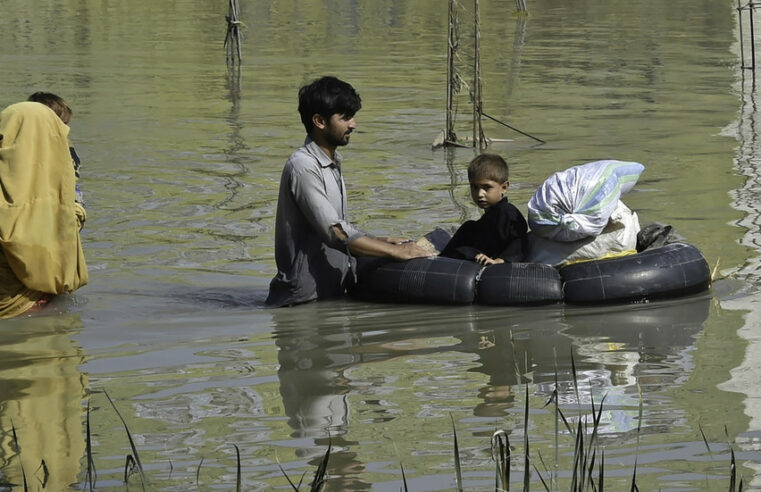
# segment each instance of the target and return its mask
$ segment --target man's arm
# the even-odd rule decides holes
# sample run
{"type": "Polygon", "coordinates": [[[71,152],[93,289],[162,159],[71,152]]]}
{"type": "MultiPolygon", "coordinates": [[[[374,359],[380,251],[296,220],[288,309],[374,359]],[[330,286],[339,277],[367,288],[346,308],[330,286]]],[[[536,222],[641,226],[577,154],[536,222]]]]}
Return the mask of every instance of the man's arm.
{"type": "MultiPolygon", "coordinates": [[[[424,257],[431,256],[433,254],[413,242],[407,242],[399,244],[388,242],[384,240],[367,236],[361,236],[347,243],[347,248],[354,256],[364,256],[389,257],[398,260],[406,260],[418,257],[424,257]]],[[[335,235],[342,240],[347,240],[346,234],[338,224],[331,227],[335,235]]]]}
{"type": "MultiPolygon", "coordinates": [[[[332,205],[318,167],[311,165],[311,158],[306,164],[302,163],[297,167],[298,161],[286,163],[287,169],[289,163],[293,164],[287,172],[291,172],[288,181],[291,193],[299,209],[310,225],[315,234],[319,236],[324,243],[333,248],[343,249],[347,241],[366,234],[342,218],[338,210],[332,205]],[[335,226],[346,233],[342,237],[338,237],[334,232],[335,226]]],[[[336,186],[341,187],[341,183],[337,181],[336,186]]],[[[338,189],[338,193],[342,192],[338,189]]]]}
{"type": "MultiPolygon", "coordinates": [[[[296,168],[291,166],[289,181],[290,190],[299,208],[316,233],[321,236],[322,240],[328,245],[335,248],[346,248],[355,256],[374,256],[387,257],[402,260],[431,255],[428,251],[413,243],[396,244],[402,238],[372,238],[349,222],[341,218],[334,207],[330,203],[319,170],[313,166],[307,165],[296,168]]],[[[338,181],[337,185],[342,187],[342,182],[338,181]]],[[[291,165],[296,163],[290,160],[291,165]]]]}

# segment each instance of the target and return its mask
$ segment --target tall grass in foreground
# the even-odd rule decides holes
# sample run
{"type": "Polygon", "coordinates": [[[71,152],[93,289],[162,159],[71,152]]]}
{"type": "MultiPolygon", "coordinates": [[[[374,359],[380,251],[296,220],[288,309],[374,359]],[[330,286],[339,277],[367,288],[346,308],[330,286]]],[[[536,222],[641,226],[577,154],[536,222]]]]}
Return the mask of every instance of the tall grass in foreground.
{"type": "MultiPolygon", "coordinates": [[[[569,471],[570,483],[560,484],[556,473],[552,472],[539,452],[532,454],[529,433],[529,385],[525,383],[525,399],[523,423],[523,450],[521,454],[514,453],[507,430],[499,429],[493,433],[490,440],[491,456],[495,466],[494,492],[510,492],[512,464],[522,463],[522,480],[519,487],[512,487],[513,491],[530,492],[535,473],[540,485],[537,489],[549,492],[560,491],[581,492],[603,492],[605,488],[605,454],[599,439],[599,432],[605,397],[597,405],[592,397],[590,413],[585,415],[579,403],[577,423],[573,426],[559,406],[557,375],[553,392],[543,407],[553,404],[556,424],[555,433],[555,463],[558,463],[560,426],[564,427],[574,443],[573,448],[572,467],[569,471]]],[[[130,446],[131,453],[125,456],[123,480],[128,491],[132,475],[139,475],[141,490],[157,490],[154,483],[151,487],[144,471],[138,450],[127,423],[106,391],[100,390],[92,393],[103,393],[122,424],[130,446]]],[[[311,492],[321,492],[329,481],[328,466],[332,450],[330,442],[310,483],[304,483],[307,472],[303,473],[297,483],[288,476],[276,456],[277,464],[292,490],[299,492],[305,486],[311,492]]],[[[90,418],[91,410],[88,402],[86,417],[86,461],[87,465],[81,490],[96,491],[97,476],[91,438],[90,418]]],[[[452,425],[454,489],[460,492],[466,490],[463,478],[459,446],[454,418],[450,416],[452,425]]],[[[12,447],[18,458],[18,463],[22,484],[12,484],[0,477],[0,488],[23,488],[24,492],[28,490],[27,475],[21,460],[23,452],[19,444],[15,426],[11,423],[12,447]]],[[[728,442],[730,458],[728,492],[743,492],[744,484],[742,476],[738,477],[735,453],[732,445],[728,442]]],[[[236,444],[232,444],[236,453],[236,492],[243,490],[240,450],[236,444]]],[[[638,451],[643,413],[643,399],[639,386],[638,423],[636,441],[638,451]]],[[[637,460],[635,456],[629,491],[638,492],[637,477],[637,460]]],[[[403,464],[400,458],[401,481],[400,490],[409,491],[403,464]]],[[[574,363],[571,357],[576,402],[580,401],[574,363]]],[[[712,462],[713,456],[708,441],[701,427],[700,433],[712,462]]],[[[196,487],[200,486],[200,473],[203,462],[201,458],[196,471],[196,487]]],[[[47,477],[47,468],[43,459],[38,468],[47,477]]],[[[728,433],[725,427],[725,436],[729,442],[728,433]]]]}
{"type": "MultiPolygon", "coordinates": [[[[555,387],[551,396],[544,406],[554,403],[556,423],[561,422],[574,442],[570,485],[561,486],[545,464],[540,452],[534,457],[530,451],[530,442],[528,433],[529,413],[529,386],[525,385],[525,402],[523,425],[523,475],[522,488],[512,488],[516,491],[530,492],[533,470],[537,475],[543,491],[550,492],[567,490],[571,492],[603,492],[605,488],[605,459],[604,450],[599,440],[599,432],[605,397],[604,395],[596,407],[593,396],[591,400],[591,419],[584,415],[579,406],[579,417],[575,427],[571,425],[558,404],[557,370],[555,380],[555,387]],[[542,465],[542,472],[537,465],[537,461],[542,465]]],[[[510,475],[512,454],[508,434],[505,430],[496,430],[491,437],[491,454],[496,467],[494,492],[507,492],[511,490],[510,475]]],[[[730,463],[729,492],[742,492],[744,487],[742,475],[738,481],[736,460],[733,446],[728,443],[730,454],[730,463]]],[[[454,446],[454,466],[457,486],[456,490],[463,491],[460,460],[454,421],[452,419],[454,446]]],[[[636,449],[639,450],[641,429],[643,417],[643,400],[641,390],[638,384],[639,401],[638,420],[636,435],[636,449]]],[[[629,491],[636,492],[640,490],[637,484],[637,457],[635,456],[629,491]]],[[[580,402],[578,385],[573,357],[571,356],[574,389],[576,396],[576,402],[580,402]]],[[[556,425],[555,432],[555,462],[558,463],[559,433],[556,425]]],[[[713,461],[709,444],[701,427],[700,431],[707,450],[713,461]]],[[[728,435],[725,426],[725,434],[728,440],[728,435]]]]}
{"type": "MultiPolygon", "coordinates": [[[[571,425],[559,405],[557,369],[553,393],[544,406],[554,404],[555,420],[555,463],[558,463],[559,447],[559,422],[563,425],[574,441],[570,483],[562,486],[558,482],[556,474],[551,472],[538,451],[535,457],[530,451],[529,426],[529,385],[525,383],[525,400],[523,424],[523,453],[517,457],[513,455],[508,432],[502,429],[496,430],[491,437],[491,458],[495,465],[494,492],[510,492],[512,461],[523,462],[521,487],[511,489],[515,491],[530,492],[534,472],[537,476],[542,490],[549,492],[561,491],[580,492],[603,492],[605,488],[605,453],[599,439],[599,433],[605,398],[604,395],[597,406],[591,394],[591,413],[585,416],[579,404],[577,425],[571,425]]],[[[454,490],[461,492],[465,490],[459,446],[454,418],[450,415],[452,425],[454,490]]],[[[728,492],[742,492],[744,488],[743,477],[737,477],[737,467],[734,449],[728,441],[730,456],[728,492]]],[[[331,449],[330,444],[316,472],[310,491],[321,491],[328,479],[325,474],[331,449]]],[[[643,417],[643,400],[641,389],[638,384],[639,405],[635,447],[639,451],[641,428],[643,417]]],[[[637,459],[636,455],[629,488],[629,492],[639,492],[637,481],[637,459]]],[[[571,360],[574,390],[577,402],[581,402],[573,354],[571,360]]],[[[402,482],[400,490],[409,491],[402,463],[400,463],[402,482]]],[[[700,427],[701,436],[712,461],[713,457],[707,438],[700,427]]],[[[293,490],[298,491],[301,484],[297,486],[288,478],[293,490]]],[[[729,442],[729,437],[725,426],[725,434],[729,442]]],[[[282,473],[287,477],[281,466],[282,473]]]]}

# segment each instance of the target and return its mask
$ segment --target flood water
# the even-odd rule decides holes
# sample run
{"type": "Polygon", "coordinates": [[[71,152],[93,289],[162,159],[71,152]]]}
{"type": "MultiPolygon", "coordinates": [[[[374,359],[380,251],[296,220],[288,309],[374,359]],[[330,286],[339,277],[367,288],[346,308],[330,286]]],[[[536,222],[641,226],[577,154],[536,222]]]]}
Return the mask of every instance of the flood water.
{"type": "MultiPolygon", "coordinates": [[[[283,474],[308,483],[330,443],[327,490],[401,490],[403,470],[410,491],[455,490],[454,424],[466,490],[495,490],[490,435],[503,428],[513,445],[513,486],[522,486],[524,437],[529,435],[533,490],[543,490],[539,474],[556,490],[569,490],[574,440],[546,403],[557,386],[561,408],[572,426],[604,399],[599,430],[608,490],[628,490],[634,471],[640,490],[727,490],[732,447],[747,489],[761,486],[761,406],[758,402],[760,319],[758,139],[759,111],[749,71],[741,71],[735,1],[529,0],[529,16],[518,16],[513,0],[480,0],[484,112],[548,142],[544,145],[489,120],[484,131],[511,166],[510,198],[523,212],[532,192],[553,172],[593,160],[609,158],[642,162],[647,169],[625,201],[644,223],[666,222],[702,250],[718,277],[709,293],[675,301],[604,307],[502,308],[375,304],[342,299],[271,311],[262,306],[274,268],[274,216],[281,165],[305,137],[296,109],[297,88],[319,75],[334,74],[352,83],[364,99],[356,133],[343,151],[351,217],[368,232],[414,237],[479,216],[468,196],[466,171],[473,149],[431,150],[431,143],[445,123],[447,7],[443,0],[298,1],[240,0],[244,35],[241,70],[227,68],[223,44],[227,1],[3,0],[0,10],[0,107],[16,102],[41,89],[65,96],[74,110],[70,136],[83,161],[81,185],[89,215],[82,237],[90,272],[90,284],[35,316],[0,322],[0,476],[7,490],[26,479],[31,490],[85,489],[89,428],[98,490],[121,490],[132,436],[150,490],[230,490],[235,486],[237,445],[244,490],[291,489],[283,474]]],[[[473,4],[460,4],[460,75],[470,84],[473,59],[473,4]]],[[[472,128],[466,87],[458,97],[457,133],[466,137],[472,128]]],[[[140,476],[131,474],[130,487],[139,487],[140,476]]]]}

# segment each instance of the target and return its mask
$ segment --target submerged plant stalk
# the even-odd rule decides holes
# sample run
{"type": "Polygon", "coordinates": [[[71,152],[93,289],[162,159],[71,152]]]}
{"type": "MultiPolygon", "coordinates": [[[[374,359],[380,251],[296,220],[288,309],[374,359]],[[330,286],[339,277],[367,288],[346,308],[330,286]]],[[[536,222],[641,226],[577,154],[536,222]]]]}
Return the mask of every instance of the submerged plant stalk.
{"type": "Polygon", "coordinates": [[[104,388],[103,393],[106,397],[123,425],[129,441],[129,443],[133,453],[133,457],[141,477],[141,482],[143,490],[145,490],[145,486],[147,482],[141,462],[133,439],[125,420],[124,419],[116,406],[105,389],[104,388]]]}
{"type": "Polygon", "coordinates": [[[450,413],[450,417],[452,424],[453,435],[454,449],[454,462],[456,478],[456,484],[458,492],[463,492],[462,474],[461,469],[459,451],[456,430],[454,420],[452,415],[450,413]]]}

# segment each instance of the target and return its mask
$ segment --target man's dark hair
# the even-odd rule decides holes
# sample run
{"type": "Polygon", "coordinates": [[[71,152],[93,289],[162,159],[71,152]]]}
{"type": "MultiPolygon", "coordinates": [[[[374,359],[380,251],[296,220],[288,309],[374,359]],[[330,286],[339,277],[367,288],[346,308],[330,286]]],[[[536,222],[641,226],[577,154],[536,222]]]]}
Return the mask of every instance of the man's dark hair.
{"type": "Polygon", "coordinates": [[[298,110],[307,133],[311,133],[314,125],[312,120],[313,114],[319,114],[328,121],[334,113],[350,118],[355,115],[361,108],[361,98],[351,85],[332,76],[324,76],[300,88],[298,96],[299,100],[298,110]]]}

